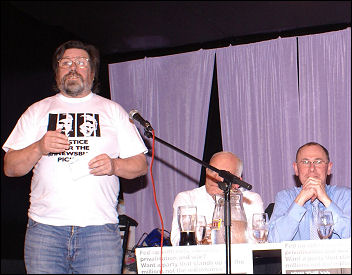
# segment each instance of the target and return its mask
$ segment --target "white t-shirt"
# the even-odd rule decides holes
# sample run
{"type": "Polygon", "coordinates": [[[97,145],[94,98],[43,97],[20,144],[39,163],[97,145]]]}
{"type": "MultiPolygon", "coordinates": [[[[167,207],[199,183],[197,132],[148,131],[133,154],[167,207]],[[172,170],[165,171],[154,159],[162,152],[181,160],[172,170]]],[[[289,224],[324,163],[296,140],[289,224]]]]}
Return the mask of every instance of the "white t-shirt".
{"type": "MultiPolygon", "coordinates": [[[[215,206],[215,201],[212,196],[208,194],[206,190],[205,185],[191,190],[180,192],[175,198],[173,206],[173,215],[171,235],[171,241],[172,245],[177,246],[179,245],[180,236],[180,232],[178,223],[177,218],[177,210],[178,206],[186,205],[193,206],[197,206],[197,215],[205,215],[207,224],[211,224],[214,210],[215,206]]],[[[264,208],[262,199],[258,193],[253,192],[240,188],[243,194],[243,205],[247,220],[248,232],[248,242],[255,243],[255,241],[251,231],[252,217],[253,213],[260,213],[264,212],[264,208]]]]}
{"type": "Polygon", "coordinates": [[[88,161],[98,155],[105,153],[112,158],[127,158],[142,153],[146,153],[147,149],[136,127],[129,120],[127,112],[117,103],[92,93],[82,98],[68,98],[59,93],[33,104],[23,113],[3,147],[6,152],[10,149],[18,150],[27,147],[40,139],[49,130],[62,129],[70,141],[70,149],[62,153],[51,153],[42,157],[34,167],[31,185],[29,217],[38,222],[55,226],[70,225],[80,226],[99,225],[119,222],[116,208],[119,189],[119,180],[117,176],[96,176],[89,174],[88,161]]]}

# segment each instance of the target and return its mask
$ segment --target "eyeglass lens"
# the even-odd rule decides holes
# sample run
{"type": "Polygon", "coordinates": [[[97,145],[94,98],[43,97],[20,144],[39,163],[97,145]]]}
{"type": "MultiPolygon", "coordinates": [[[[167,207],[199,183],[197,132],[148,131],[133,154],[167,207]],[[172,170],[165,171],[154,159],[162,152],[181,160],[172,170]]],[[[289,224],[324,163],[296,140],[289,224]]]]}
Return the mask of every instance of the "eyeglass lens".
{"type": "Polygon", "coordinates": [[[88,60],[85,58],[79,58],[71,59],[67,58],[63,58],[59,60],[59,66],[64,68],[68,68],[68,67],[72,66],[73,62],[77,65],[75,66],[81,67],[79,68],[84,68],[88,66],[88,60]]]}

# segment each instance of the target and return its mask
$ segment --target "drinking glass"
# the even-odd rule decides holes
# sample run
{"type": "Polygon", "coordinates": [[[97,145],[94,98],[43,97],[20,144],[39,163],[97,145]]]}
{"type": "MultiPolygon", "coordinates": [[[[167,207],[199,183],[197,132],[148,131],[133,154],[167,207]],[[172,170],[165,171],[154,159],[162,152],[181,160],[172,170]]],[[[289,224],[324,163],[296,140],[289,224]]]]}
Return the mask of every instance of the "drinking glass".
{"type": "Polygon", "coordinates": [[[179,206],[178,209],[178,220],[180,231],[180,240],[179,244],[180,246],[191,245],[196,245],[196,237],[195,235],[197,219],[197,208],[194,206],[179,206]]]}
{"type": "Polygon", "coordinates": [[[253,235],[257,242],[258,243],[266,243],[267,241],[268,229],[268,225],[269,219],[267,213],[254,213],[252,217],[252,229],[253,235]]]}
{"type": "Polygon", "coordinates": [[[198,245],[203,244],[204,244],[206,235],[207,229],[206,217],[203,215],[199,215],[197,216],[196,233],[196,240],[198,245]]]}
{"type": "Polygon", "coordinates": [[[334,222],[333,221],[333,216],[331,211],[319,211],[318,216],[317,228],[320,239],[327,239],[332,235],[334,222]]]}

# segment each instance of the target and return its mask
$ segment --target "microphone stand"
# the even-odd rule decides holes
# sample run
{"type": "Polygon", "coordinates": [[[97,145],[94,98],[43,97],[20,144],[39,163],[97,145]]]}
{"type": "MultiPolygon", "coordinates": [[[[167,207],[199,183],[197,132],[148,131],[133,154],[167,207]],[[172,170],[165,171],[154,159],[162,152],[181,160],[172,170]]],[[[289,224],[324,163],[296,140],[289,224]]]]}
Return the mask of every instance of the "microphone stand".
{"type": "MultiPolygon", "coordinates": [[[[199,159],[198,159],[184,151],[159,138],[154,135],[154,139],[163,144],[182,154],[205,167],[211,170],[216,172],[216,173],[225,180],[222,182],[218,182],[219,188],[224,191],[224,197],[225,201],[224,206],[224,217],[225,233],[226,255],[226,274],[231,274],[231,215],[230,196],[231,184],[235,183],[249,190],[253,187],[247,183],[241,180],[227,171],[218,169],[199,159]]],[[[153,138],[153,134],[146,128],[145,129],[144,135],[149,138],[153,138]]]]}
{"type": "Polygon", "coordinates": [[[230,196],[230,192],[232,183],[227,184],[225,180],[223,181],[225,182],[218,182],[219,188],[223,190],[224,194],[224,225],[225,229],[226,259],[226,274],[231,274],[231,213],[230,196]]]}

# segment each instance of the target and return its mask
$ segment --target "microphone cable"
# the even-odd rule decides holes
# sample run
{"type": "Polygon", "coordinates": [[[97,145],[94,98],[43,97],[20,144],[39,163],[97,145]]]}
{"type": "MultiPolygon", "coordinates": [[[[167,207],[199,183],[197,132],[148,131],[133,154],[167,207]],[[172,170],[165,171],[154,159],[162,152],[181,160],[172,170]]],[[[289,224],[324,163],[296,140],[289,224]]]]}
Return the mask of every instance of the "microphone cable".
{"type": "Polygon", "coordinates": [[[155,133],[153,129],[152,132],[153,136],[152,147],[152,157],[150,167],[150,173],[152,182],[153,190],[154,201],[157,208],[158,213],[160,218],[162,228],[161,231],[160,251],[160,274],[162,274],[162,250],[163,246],[164,230],[164,225],[161,213],[157,202],[156,193],[153,175],[152,170],[152,168],[154,160],[155,139],[155,133]]]}

